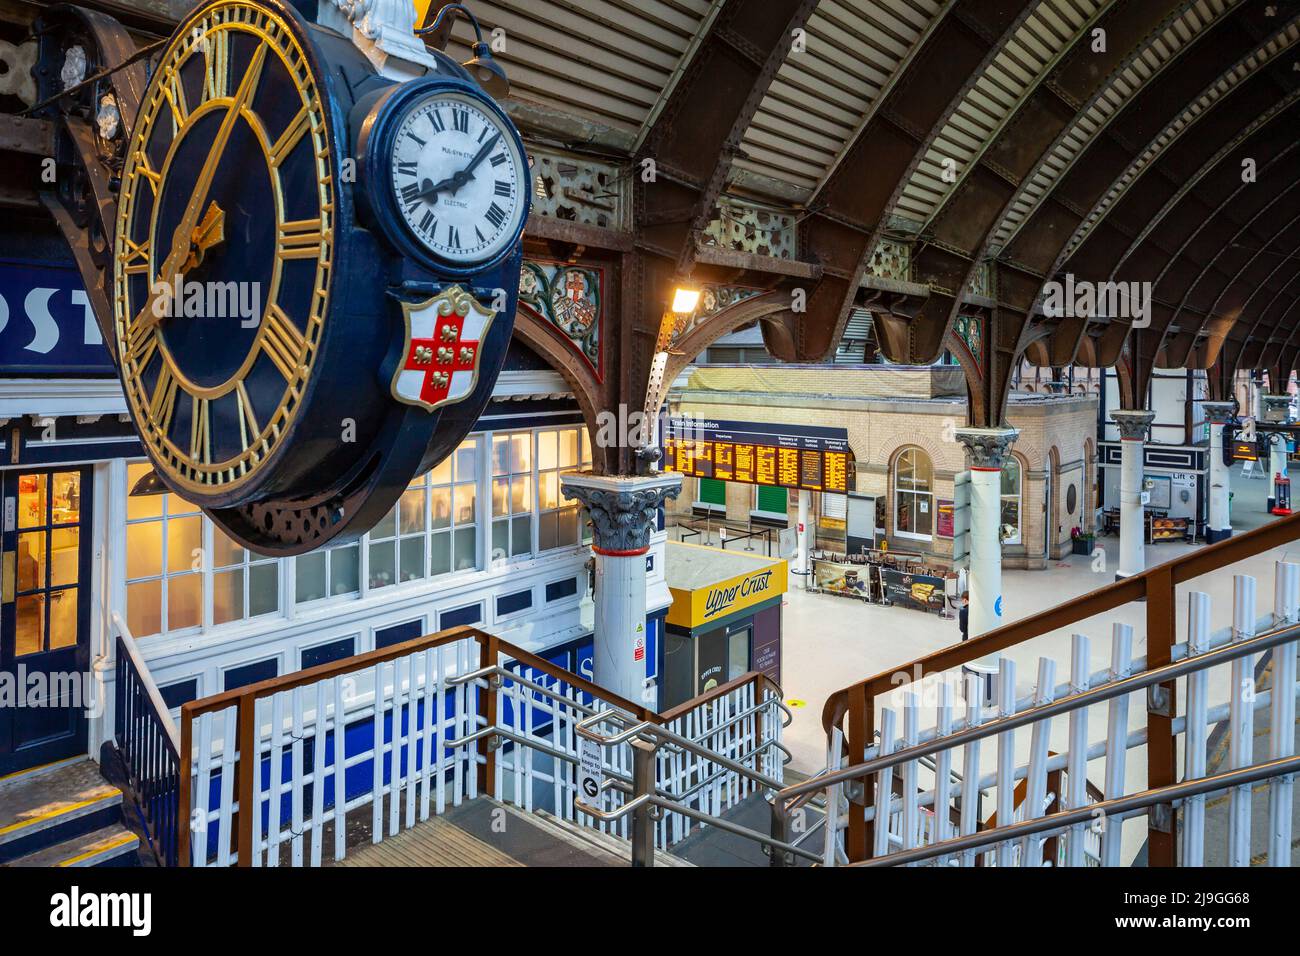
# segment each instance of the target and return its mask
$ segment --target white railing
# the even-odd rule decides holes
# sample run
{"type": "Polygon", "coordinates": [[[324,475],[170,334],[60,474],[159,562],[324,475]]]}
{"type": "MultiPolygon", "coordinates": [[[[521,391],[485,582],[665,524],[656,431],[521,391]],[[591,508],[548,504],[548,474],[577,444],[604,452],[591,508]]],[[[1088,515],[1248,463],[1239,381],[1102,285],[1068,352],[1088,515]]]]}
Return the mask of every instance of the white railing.
{"type": "MultiPolygon", "coordinates": [[[[189,754],[187,798],[192,822],[187,859],[194,866],[237,864],[244,846],[251,865],[321,866],[326,854],[339,861],[348,853],[348,825],[367,824],[373,844],[481,795],[528,810],[545,810],[564,820],[627,836],[627,820],[605,823],[574,810],[578,783],[579,723],[597,712],[630,704],[597,696],[598,688],[557,668],[519,664],[519,651],[480,632],[467,629],[468,637],[418,640],[410,653],[368,655],[316,669],[327,673],[314,680],[312,672],[283,679],[185,705],[183,753],[189,754]],[[241,795],[257,795],[248,825],[241,818],[241,795]],[[250,780],[240,762],[243,750],[257,748],[250,780]],[[241,712],[255,715],[250,728],[241,727],[241,712]]],[[[663,726],[697,743],[704,752],[781,777],[779,698],[757,674],[663,719],[663,726]]],[[[754,792],[752,781],[697,753],[667,750],[658,757],[664,789],[689,808],[720,815],[754,792]]],[[[656,844],[663,850],[685,839],[699,823],[680,814],[665,814],[656,825],[656,844]]],[[[603,747],[604,769],[612,780],[630,780],[632,761],[628,743],[603,747]]],[[[624,795],[612,789],[606,798],[616,807],[624,795]]]]}
{"type": "MultiPolygon", "coordinates": [[[[900,735],[896,707],[882,709],[880,744],[867,750],[864,763],[829,776],[832,784],[874,780],[875,805],[864,808],[867,822],[887,821],[874,827],[873,864],[1121,866],[1125,820],[1141,813],[1162,814],[1162,827],[1175,828],[1174,812],[1182,813],[1180,865],[1200,866],[1205,860],[1206,794],[1228,790],[1225,859],[1232,866],[1249,866],[1256,851],[1272,866],[1290,866],[1297,695],[1297,650],[1300,646],[1300,565],[1277,562],[1272,615],[1258,617],[1255,578],[1234,576],[1233,627],[1211,634],[1211,597],[1198,591],[1188,594],[1188,640],[1174,646],[1171,664],[1152,670],[1133,656],[1133,628],[1120,622],[1113,625],[1108,668],[1090,673],[1090,639],[1081,633],[1072,636],[1069,681],[1057,684],[1055,660],[1040,658],[1033,695],[1015,698],[1016,664],[1006,656],[1000,660],[997,706],[984,709],[977,677],[966,677],[964,719],[956,720],[952,675],[899,689],[903,728],[900,735]],[[1129,751],[1147,746],[1147,727],[1130,729],[1130,706],[1169,708],[1160,684],[1180,677],[1185,683],[1183,713],[1171,714],[1174,739],[1181,738],[1183,783],[1147,798],[1127,775],[1129,751]],[[1268,780],[1267,847],[1251,846],[1252,780],[1268,780]],[[1226,722],[1228,745],[1227,767],[1209,767],[1207,751],[1212,726],[1226,722]],[[1270,719],[1267,766],[1253,755],[1255,715],[1268,710],[1270,719]],[[1273,687],[1262,691],[1255,687],[1256,662],[1264,651],[1272,651],[1273,687]],[[980,793],[988,794],[997,810],[995,827],[983,833],[975,811],[980,793]],[[1104,705],[1104,736],[1089,743],[1091,708],[1104,705]],[[1101,795],[1089,796],[1088,768],[1100,761],[1101,795]],[[1236,785],[1214,787],[1214,776],[1236,772],[1236,785]],[[960,758],[961,786],[954,786],[947,771],[960,758]],[[1044,841],[1056,839],[1055,859],[1044,860],[1044,841]],[[934,758],[932,780],[921,780],[926,757],[934,758]],[[1055,814],[1069,814],[1068,826],[1048,826],[1055,814]],[[1064,780],[1052,791],[1047,781],[1064,771],[1064,780]],[[1019,834],[1013,839],[996,839],[1005,828],[1019,834]],[[894,774],[902,776],[901,793],[895,793],[894,774]],[[1016,788],[1023,780],[1023,801],[1015,801],[1016,788]]],[[[805,784],[785,790],[781,802],[788,806],[809,790],[805,784]]],[[[842,820],[834,829],[839,847],[826,863],[842,858],[842,820]]]]}

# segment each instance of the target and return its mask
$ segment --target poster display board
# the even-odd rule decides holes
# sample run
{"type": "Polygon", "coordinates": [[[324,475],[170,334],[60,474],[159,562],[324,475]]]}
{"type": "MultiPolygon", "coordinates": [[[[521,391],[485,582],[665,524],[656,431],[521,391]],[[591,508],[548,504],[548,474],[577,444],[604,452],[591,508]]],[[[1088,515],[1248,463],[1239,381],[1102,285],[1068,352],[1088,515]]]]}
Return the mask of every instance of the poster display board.
{"type": "Polygon", "coordinates": [[[669,417],[665,442],[665,468],[687,476],[714,478],[752,484],[837,493],[849,491],[849,474],[852,457],[846,429],[669,417]]]}
{"type": "Polygon", "coordinates": [[[881,568],[886,600],[892,604],[923,611],[942,611],[944,604],[944,589],[945,579],[938,576],[907,572],[891,568],[881,568]]]}

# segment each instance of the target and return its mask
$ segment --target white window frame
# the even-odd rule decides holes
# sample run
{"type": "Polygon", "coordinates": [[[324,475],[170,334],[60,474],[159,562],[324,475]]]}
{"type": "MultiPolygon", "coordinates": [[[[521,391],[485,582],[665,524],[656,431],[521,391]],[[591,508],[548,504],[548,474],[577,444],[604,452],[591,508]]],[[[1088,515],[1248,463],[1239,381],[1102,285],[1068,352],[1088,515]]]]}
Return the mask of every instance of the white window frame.
{"type": "Polygon", "coordinates": [[[999,477],[1000,486],[999,511],[999,538],[1004,523],[1002,519],[1002,507],[1005,502],[1012,499],[1016,500],[1016,534],[1001,541],[1002,545],[1019,545],[1023,543],[1024,502],[1023,496],[1024,484],[1024,469],[1022,463],[1013,455],[1009,455],[999,477]],[[1002,493],[1001,488],[1001,482],[1007,471],[1007,464],[1011,464],[1016,470],[1017,480],[1015,494],[1002,493]]]}
{"type": "Polygon", "coordinates": [[[898,453],[894,462],[892,480],[892,513],[893,535],[905,539],[929,542],[933,540],[934,515],[933,511],[934,495],[933,487],[934,475],[933,462],[925,451],[917,446],[908,446],[898,453]],[[919,503],[921,498],[925,498],[930,505],[931,534],[925,534],[899,529],[898,522],[900,512],[899,499],[901,494],[910,495],[919,515],[919,503]],[[918,454],[925,456],[930,466],[931,473],[928,490],[922,491],[915,490],[915,479],[911,479],[913,486],[905,489],[900,486],[899,471],[904,455],[918,454]]]}

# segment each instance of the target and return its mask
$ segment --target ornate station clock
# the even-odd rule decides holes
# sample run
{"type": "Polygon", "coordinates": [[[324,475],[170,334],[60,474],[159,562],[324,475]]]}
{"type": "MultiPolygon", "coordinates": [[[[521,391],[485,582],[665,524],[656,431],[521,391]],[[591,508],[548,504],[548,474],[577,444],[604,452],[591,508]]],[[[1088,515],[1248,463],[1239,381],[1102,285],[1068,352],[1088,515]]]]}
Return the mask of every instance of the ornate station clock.
{"type": "Polygon", "coordinates": [[[320,412],[320,351],[328,346],[335,259],[340,254],[338,222],[338,148],[308,50],[293,19],[249,3],[216,3],[191,19],[164,52],[141,105],[123,175],[118,214],[114,327],[125,393],[151,459],[170,485],[201,504],[223,505],[249,500],[261,490],[287,491],[314,463],[294,453],[302,419],[320,412]]]}
{"type": "Polygon", "coordinates": [[[294,553],[361,535],[391,507],[413,476],[448,454],[472,427],[489,398],[511,335],[520,264],[520,238],[529,200],[526,158],[517,132],[500,108],[452,60],[439,55],[437,76],[399,85],[377,75],[366,59],[340,35],[309,25],[283,0],[210,0],[182,22],[164,49],[140,100],[121,175],[114,245],[113,325],[115,349],[130,410],[161,486],[201,505],[226,532],[261,553],[294,553]],[[368,172],[364,197],[351,172],[358,165],[368,172]],[[381,167],[390,191],[378,196],[381,167]]]}

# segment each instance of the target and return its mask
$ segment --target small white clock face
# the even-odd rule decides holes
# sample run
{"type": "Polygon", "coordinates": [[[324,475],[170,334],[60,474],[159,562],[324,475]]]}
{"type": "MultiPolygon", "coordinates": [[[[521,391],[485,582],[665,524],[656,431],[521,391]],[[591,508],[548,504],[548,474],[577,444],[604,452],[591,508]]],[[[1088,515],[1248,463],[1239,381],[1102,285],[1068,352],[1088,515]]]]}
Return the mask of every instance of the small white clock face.
{"type": "Polygon", "coordinates": [[[527,164],[511,131],[473,96],[453,91],[431,94],[408,109],[397,130],[390,159],[394,195],[401,214],[420,244],[438,257],[458,265],[472,265],[493,258],[511,243],[527,210],[524,201],[527,164]]]}

